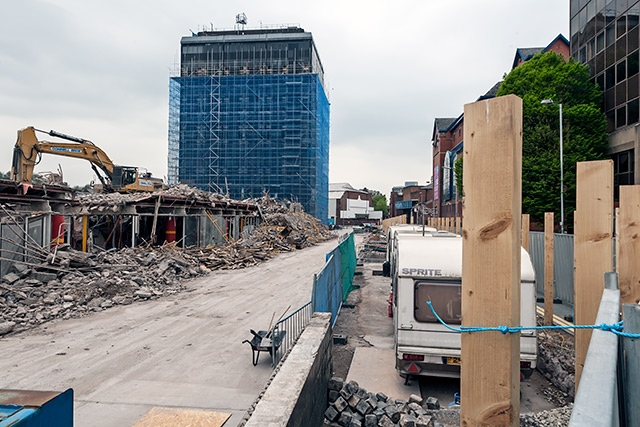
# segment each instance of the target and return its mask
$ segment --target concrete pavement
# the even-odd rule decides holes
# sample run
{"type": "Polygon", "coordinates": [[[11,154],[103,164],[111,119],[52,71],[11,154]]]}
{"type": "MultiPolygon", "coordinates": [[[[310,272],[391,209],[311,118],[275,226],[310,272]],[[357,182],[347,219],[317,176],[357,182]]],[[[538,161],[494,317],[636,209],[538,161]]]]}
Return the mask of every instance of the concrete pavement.
{"type": "Polygon", "coordinates": [[[75,426],[112,427],[130,425],[155,406],[208,410],[229,413],[231,417],[225,425],[235,426],[262,390],[272,373],[270,357],[263,355],[257,367],[252,366],[250,347],[241,341],[250,338],[249,329],[266,329],[275,311],[277,317],[291,304],[291,312],[310,300],[313,276],[324,264],[325,256],[338,242],[334,240],[304,250],[283,254],[261,265],[239,270],[217,271],[189,283],[186,291],[168,298],[112,308],[81,319],[52,322],[33,330],[0,339],[3,356],[0,360],[0,382],[3,387],[30,390],[64,390],[70,387],[75,391],[75,426]]]}

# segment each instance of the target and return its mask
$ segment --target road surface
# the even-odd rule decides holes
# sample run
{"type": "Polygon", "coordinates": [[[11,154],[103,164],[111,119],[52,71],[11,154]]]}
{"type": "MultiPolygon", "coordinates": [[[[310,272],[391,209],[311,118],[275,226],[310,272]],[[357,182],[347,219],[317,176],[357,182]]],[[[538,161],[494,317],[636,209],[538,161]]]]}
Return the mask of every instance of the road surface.
{"type": "Polygon", "coordinates": [[[189,282],[186,291],[167,298],[124,306],[117,306],[84,318],[52,322],[32,330],[0,339],[0,383],[4,388],[63,391],[68,388],[75,389],[75,426],[110,427],[131,425],[153,407],[159,406],[209,410],[232,414],[225,426],[236,426],[262,390],[272,373],[270,356],[263,352],[258,366],[252,366],[250,346],[241,341],[251,338],[249,329],[266,329],[274,314],[277,319],[289,305],[293,311],[310,300],[313,276],[324,265],[325,255],[338,244],[336,239],[310,248],[281,255],[263,264],[240,270],[218,271],[189,282]]]}

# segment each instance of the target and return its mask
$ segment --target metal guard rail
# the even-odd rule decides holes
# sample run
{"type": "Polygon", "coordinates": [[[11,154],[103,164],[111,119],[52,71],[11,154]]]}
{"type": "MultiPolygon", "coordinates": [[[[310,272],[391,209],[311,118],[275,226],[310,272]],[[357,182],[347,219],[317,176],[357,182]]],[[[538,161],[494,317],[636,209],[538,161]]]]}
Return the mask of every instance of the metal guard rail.
{"type": "Polygon", "coordinates": [[[286,317],[277,322],[273,327],[270,334],[271,337],[281,337],[279,345],[273,347],[272,362],[272,367],[276,367],[279,362],[288,352],[293,346],[310,320],[311,314],[311,301],[310,301],[286,317]]]}

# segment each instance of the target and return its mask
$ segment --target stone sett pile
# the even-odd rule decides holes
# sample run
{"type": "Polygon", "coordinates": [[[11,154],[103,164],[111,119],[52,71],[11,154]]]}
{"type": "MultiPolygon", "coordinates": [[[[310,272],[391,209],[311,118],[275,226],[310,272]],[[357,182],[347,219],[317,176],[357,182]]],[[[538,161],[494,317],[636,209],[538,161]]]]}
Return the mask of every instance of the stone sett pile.
{"type": "Polygon", "coordinates": [[[338,427],[433,427],[449,425],[459,425],[459,411],[455,409],[441,409],[437,398],[430,397],[424,400],[419,396],[411,395],[408,401],[400,399],[392,399],[382,393],[373,394],[362,388],[354,381],[345,382],[342,378],[332,377],[328,385],[328,396],[329,406],[325,412],[324,425],[338,427]]]}
{"type": "MultiPolygon", "coordinates": [[[[438,399],[430,397],[425,400],[416,395],[411,395],[408,401],[400,399],[393,399],[382,393],[373,394],[362,388],[354,381],[345,382],[342,378],[332,377],[328,385],[328,397],[329,405],[325,412],[324,425],[333,427],[460,427],[460,406],[441,408],[438,399]]],[[[568,426],[571,414],[572,404],[561,408],[533,413],[525,413],[520,415],[520,427],[544,427],[548,426],[561,427],[568,426]]]]}

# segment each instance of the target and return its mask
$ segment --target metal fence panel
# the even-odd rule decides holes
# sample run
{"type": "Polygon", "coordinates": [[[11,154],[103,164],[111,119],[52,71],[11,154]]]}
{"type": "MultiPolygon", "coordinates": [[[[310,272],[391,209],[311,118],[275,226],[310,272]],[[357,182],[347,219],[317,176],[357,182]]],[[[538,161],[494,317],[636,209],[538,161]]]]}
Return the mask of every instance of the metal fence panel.
{"type": "Polygon", "coordinates": [[[16,224],[11,224],[3,223],[0,228],[0,257],[2,257],[2,261],[0,261],[0,276],[3,276],[8,273],[13,263],[10,260],[24,261],[24,249],[25,244],[24,239],[23,232],[20,226],[16,224]]]}
{"type": "Polygon", "coordinates": [[[275,367],[286,353],[292,348],[304,329],[308,325],[311,315],[311,301],[288,316],[277,322],[273,327],[269,335],[272,341],[272,366],[275,367]]]}
{"type": "MultiPolygon", "coordinates": [[[[574,280],[574,236],[570,234],[554,234],[554,299],[561,299],[563,304],[570,305],[574,304],[573,282],[574,280]]],[[[536,290],[539,297],[544,295],[544,232],[530,232],[530,253],[536,275],[536,290]]]]}

